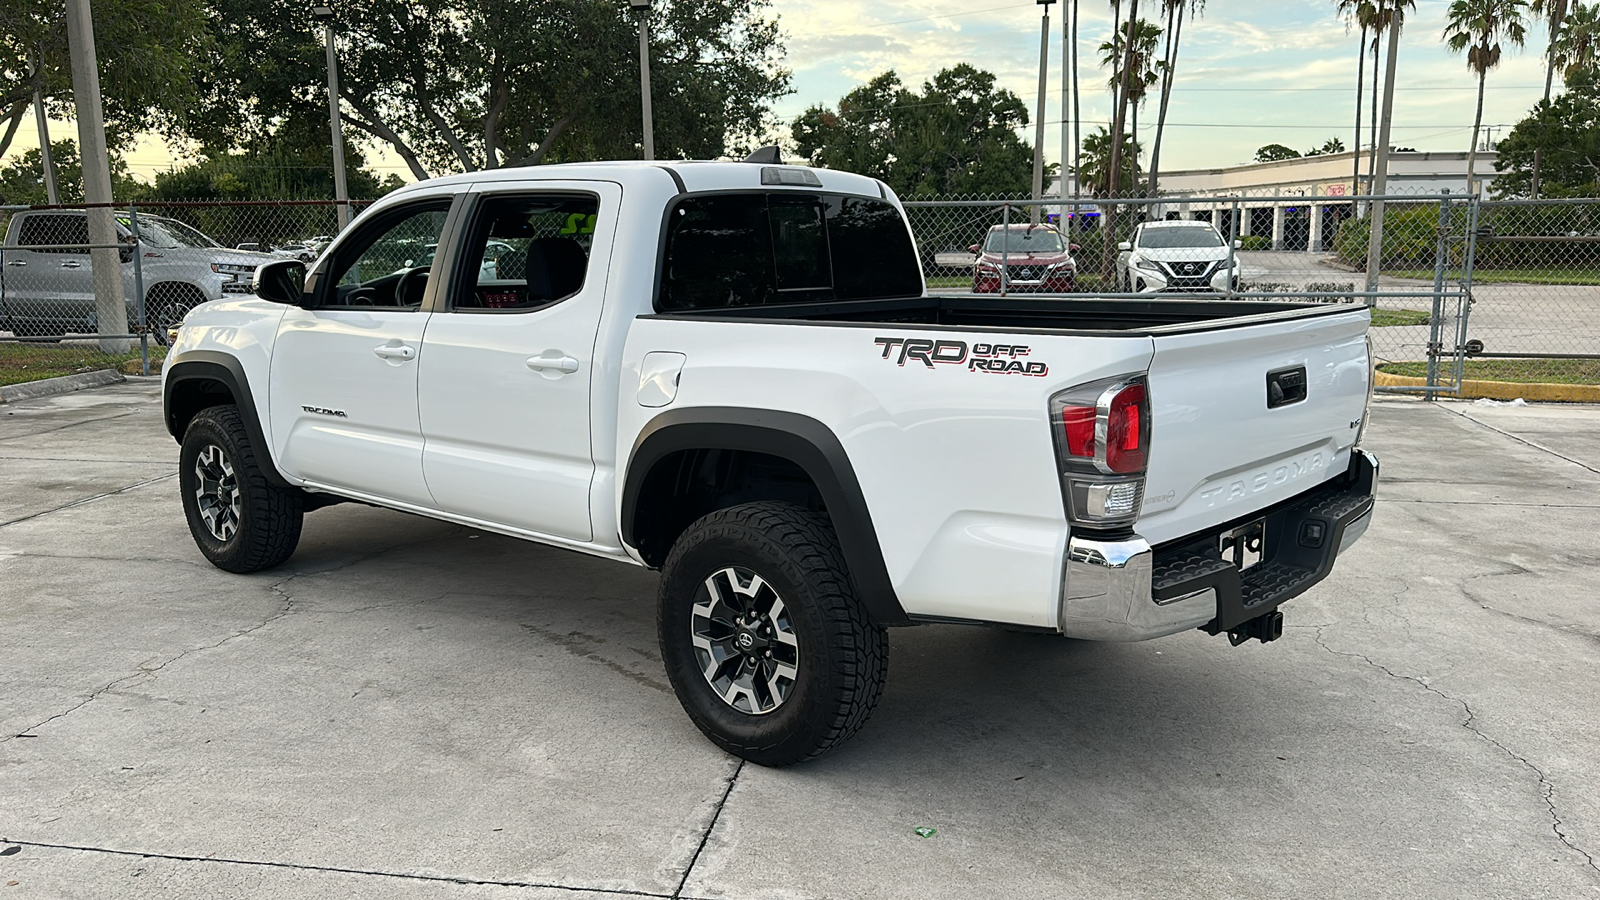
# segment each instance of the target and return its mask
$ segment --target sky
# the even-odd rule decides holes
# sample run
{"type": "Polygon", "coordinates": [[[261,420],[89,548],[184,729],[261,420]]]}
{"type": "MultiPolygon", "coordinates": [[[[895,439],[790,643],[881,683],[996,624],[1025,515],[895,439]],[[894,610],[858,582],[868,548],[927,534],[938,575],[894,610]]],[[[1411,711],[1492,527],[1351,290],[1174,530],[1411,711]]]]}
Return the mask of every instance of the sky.
{"type": "MultiPolygon", "coordinates": [[[[1163,169],[1214,168],[1250,162],[1258,147],[1279,142],[1302,152],[1335,136],[1352,146],[1358,35],[1345,29],[1330,0],[1209,0],[1200,18],[1186,22],[1163,146],[1163,169]]],[[[776,102],[775,113],[785,123],[815,103],[834,107],[841,96],[877,74],[893,68],[908,86],[917,86],[943,68],[965,61],[992,72],[1033,111],[1037,98],[1041,7],[1031,3],[982,0],[773,0],[771,10],[784,30],[794,93],[776,102]]],[[[1470,139],[1477,83],[1462,57],[1448,52],[1441,40],[1447,1],[1417,0],[1401,38],[1392,144],[1427,151],[1465,151],[1470,139]]],[[[1527,48],[1508,48],[1500,66],[1489,74],[1483,121],[1503,135],[1543,94],[1545,33],[1542,24],[1530,28],[1527,48]]],[[[1110,4],[1080,0],[1084,134],[1110,119],[1108,72],[1094,64],[1113,27],[1110,4]]],[[[1061,82],[1061,5],[1052,5],[1045,150],[1047,162],[1060,160],[1061,82]]],[[[132,174],[144,180],[182,160],[184,148],[169,148],[153,137],[143,140],[127,157],[132,174]]],[[[1147,149],[1155,136],[1156,91],[1140,116],[1140,142],[1147,149]]],[[[391,153],[378,150],[371,156],[376,168],[411,179],[407,168],[391,153]]],[[[37,145],[31,115],[24,123],[8,156],[37,145]]],[[[55,123],[53,137],[77,136],[72,124],[55,123]]],[[[1144,0],[1140,10],[1154,10],[1154,0],[1144,0]]],[[[1023,136],[1032,144],[1032,126],[1023,136]]]]}

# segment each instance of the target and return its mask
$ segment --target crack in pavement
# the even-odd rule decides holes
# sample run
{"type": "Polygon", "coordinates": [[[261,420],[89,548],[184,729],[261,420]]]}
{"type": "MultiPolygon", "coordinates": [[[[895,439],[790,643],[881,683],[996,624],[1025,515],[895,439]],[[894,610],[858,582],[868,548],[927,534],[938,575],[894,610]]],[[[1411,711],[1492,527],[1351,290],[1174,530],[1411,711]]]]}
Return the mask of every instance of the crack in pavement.
{"type": "Polygon", "coordinates": [[[76,704],[12,735],[0,736],[0,745],[15,739],[38,737],[33,732],[68,716],[105,695],[112,692],[128,683],[151,676],[192,654],[218,648],[229,642],[252,633],[284,617],[292,611],[294,599],[281,588],[298,575],[292,575],[272,585],[268,588],[284,599],[284,607],[260,622],[233,633],[214,643],[186,649],[154,666],[140,664],[134,673],[118,678],[99,688],[76,704]]]}
{"type": "Polygon", "coordinates": [[[1509,432],[1457,410],[1443,405],[1442,409],[1465,420],[1473,423],[1532,448],[1556,457],[1600,476],[1600,470],[1576,459],[1567,456],[1555,450],[1509,432]]]}
{"type": "Polygon", "coordinates": [[[1600,873],[1600,864],[1592,854],[1580,846],[1563,830],[1564,824],[1554,799],[1554,785],[1543,770],[1499,741],[1475,726],[1476,714],[1468,702],[1445,693],[1421,678],[1398,673],[1362,654],[1334,649],[1326,644],[1323,632],[1328,626],[1316,626],[1314,639],[1318,646],[1333,655],[1359,660],[1394,679],[1408,681],[1449,702],[1459,705],[1466,714],[1466,719],[1458,724],[1494,747],[1535,774],[1539,782],[1541,798],[1547,807],[1553,832],[1561,843],[1584,858],[1590,868],[1600,873]]]}
{"type": "Polygon", "coordinates": [[[138,414],[142,410],[135,408],[119,414],[78,421],[38,431],[0,437],[0,442],[14,440],[48,434],[85,425],[125,418],[138,414]]]}
{"type": "Polygon", "coordinates": [[[256,860],[211,856],[199,856],[20,840],[0,836],[0,843],[43,849],[52,849],[171,861],[281,869],[326,874],[340,874],[439,883],[566,891],[613,896],[645,897],[663,900],[690,900],[677,893],[672,894],[616,888],[605,888],[465,876],[439,875],[293,863],[269,860],[256,860]]]}
{"type": "Polygon", "coordinates": [[[521,628],[548,641],[575,656],[598,663],[630,680],[670,696],[674,693],[671,688],[588,649],[589,645],[603,643],[605,639],[600,639],[575,631],[564,633],[521,622],[521,628]]]}
{"type": "Polygon", "coordinates": [[[129,491],[170,478],[175,477],[178,473],[174,471],[134,483],[121,488],[80,499],[49,509],[33,513],[0,523],[0,528],[16,524],[36,518],[79,506],[129,491]]]}
{"type": "Polygon", "coordinates": [[[732,792],[746,764],[746,760],[740,759],[727,781],[724,791],[715,808],[695,850],[675,890],[670,896],[674,900],[682,900],[685,887],[716,826],[732,792]]]}

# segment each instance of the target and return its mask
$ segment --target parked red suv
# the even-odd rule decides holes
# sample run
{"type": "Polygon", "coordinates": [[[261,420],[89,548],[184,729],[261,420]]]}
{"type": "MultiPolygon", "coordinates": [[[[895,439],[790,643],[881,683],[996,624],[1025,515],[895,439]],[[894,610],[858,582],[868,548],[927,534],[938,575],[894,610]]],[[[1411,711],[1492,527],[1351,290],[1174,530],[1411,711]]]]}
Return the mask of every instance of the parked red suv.
{"type": "Polygon", "coordinates": [[[999,293],[1002,289],[1002,268],[1007,269],[1005,289],[1009,292],[1071,292],[1075,290],[1075,262],[1071,254],[1079,249],[1077,245],[1068,245],[1054,227],[1047,225],[1016,224],[1007,226],[997,225],[990,228],[982,245],[974,244],[968,250],[978,255],[974,270],[973,293],[999,293]]]}

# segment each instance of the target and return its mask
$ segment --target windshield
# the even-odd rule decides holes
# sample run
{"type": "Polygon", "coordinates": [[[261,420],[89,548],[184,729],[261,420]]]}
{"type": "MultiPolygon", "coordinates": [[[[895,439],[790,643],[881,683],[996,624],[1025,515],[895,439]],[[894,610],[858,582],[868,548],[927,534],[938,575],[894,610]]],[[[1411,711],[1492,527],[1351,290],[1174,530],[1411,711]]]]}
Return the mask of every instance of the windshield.
{"type": "Polygon", "coordinates": [[[1013,253],[1052,254],[1062,252],[1063,246],[1060,234],[1053,230],[1041,228],[1033,230],[991,231],[988,235],[984,251],[992,253],[1008,252],[1013,253]]]}
{"type": "MultiPolygon", "coordinates": [[[[185,247],[206,249],[220,248],[219,244],[189,226],[172,220],[142,217],[139,223],[140,238],[146,243],[158,249],[176,249],[185,247]]],[[[130,217],[118,216],[118,221],[126,228],[132,230],[130,217]]]]}
{"type": "Polygon", "coordinates": [[[1142,248],[1164,249],[1181,248],[1212,248],[1224,246],[1221,236],[1210,227],[1179,227],[1177,228],[1147,228],[1141,234],[1138,245],[1142,248]]]}

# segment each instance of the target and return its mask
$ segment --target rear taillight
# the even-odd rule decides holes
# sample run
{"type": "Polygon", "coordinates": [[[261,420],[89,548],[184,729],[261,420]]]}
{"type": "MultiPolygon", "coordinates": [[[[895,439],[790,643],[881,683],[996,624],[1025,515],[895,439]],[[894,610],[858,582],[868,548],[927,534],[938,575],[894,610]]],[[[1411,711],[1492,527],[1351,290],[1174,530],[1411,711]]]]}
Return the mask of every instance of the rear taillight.
{"type": "Polygon", "coordinates": [[[1130,526],[1137,518],[1141,508],[1150,437],[1151,413],[1145,375],[1136,374],[1092,382],[1064,390],[1051,398],[1050,410],[1069,520],[1075,524],[1100,528],[1130,526]]]}

